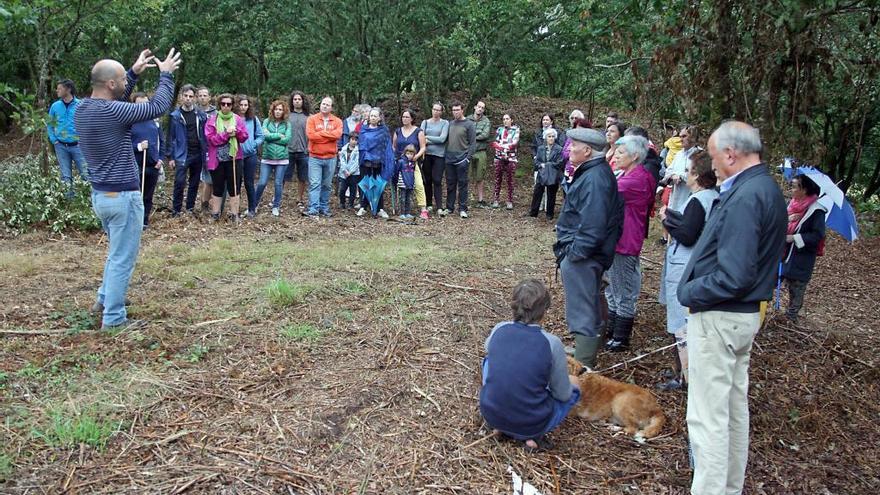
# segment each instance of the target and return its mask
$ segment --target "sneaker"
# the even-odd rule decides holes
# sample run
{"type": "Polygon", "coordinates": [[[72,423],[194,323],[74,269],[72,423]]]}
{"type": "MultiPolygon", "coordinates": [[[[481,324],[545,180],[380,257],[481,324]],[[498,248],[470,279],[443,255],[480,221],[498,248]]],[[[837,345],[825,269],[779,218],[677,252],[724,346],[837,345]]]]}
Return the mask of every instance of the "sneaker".
{"type": "Polygon", "coordinates": [[[297,204],[297,206],[300,210],[304,210],[305,208],[305,206],[303,202],[302,201],[298,201],[297,204]]]}
{"type": "Polygon", "coordinates": [[[399,220],[407,220],[408,216],[404,214],[403,214],[398,217],[399,220]]]}
{"type": "Polygon", "coordinates": [[[388,219],[389,217],[389,216],[385,211],[384,209],[380,209],[377,215],[383,219],[388,219]]]}
{"type": "Polygon", "coordinates": [[[176,211],[171,213],[171,218],[176,218],[180,217],[181,213],[182,212],[176,211]]]}
{"type": "Polygon", "coordinates": [[[240,216],[233,213],[231,213],[227,215],[227,217],[228,221],[235,224],[240,224],[241,222],[241,218],[240,216]]]}
{"type": "Polygon", "coordinates": [[[147,322],[143,320],[133,319],[127,319],[122,322],[118,324],[114,325],[102,325],[100,330],[116,334],[126,331],[131,330],[135,330],[146,326],[147,322]]]}
{"type": "Polygon", "coordinates": [[[511,202],[507,202],[506,205],[506,209],[508,210],[512,210],[513,208],[513,204],[511,202]]]}
{"type": "Polygon", "coordinates": [[[322,216],[326,218],[330,218],[333,216],[330,210],[326,210],[326,211],[320,213],[320,216],[322,216]]]}
{"type": "Polygon", "coordinates": [[[434,210],[433,206],[427,206],[427,212],[429,212],[429,213],[434,211],[434,210]]]}
{"type": "Polygon", "coordinates": [[[318,212],[314,210],[303,210],[302,212],[302,216],[309,217],[316,217],[318,216],[318,212]]]}
{"type": "Polygon", "coordinates": [[[280,209],[276,207],[272,208],[271,214],[275,217],[279,217],[280,215],[280,209]]]}
{"type": "Polygon", "coordinates": [[[460,217],[463,219],[465,219],[469,217],[468,212],[463,210],[461,211],[460,212],[460,217]]]}
{"type": "Polygon", "coordinates": [[[429,218],[429,214],[428,210],[422,210],[420,216],[420,218],[424,220],[428,220],[429,218]]]}
{"type": "Polygon", "coordinates": [[[492,208],[497,208],[499,207],[499,203],[498,201],[494,201],[491,205],[492,208]]]}
{"type": "Polygon", "coordinates": [[[254,211],[247,211],[246,216],[246,218],[251,219],[252,219],[256,216],[256,212],[254,211]]]}
{"type": "Polygon", "coordinates": [[[443,209],[439,209],[438,212],[437,212],[439,216],[444,217],[448,215],[450,213],[449,210],[443,209]]]}
{"type": "Polygon", "coordinates": [[[364,208],[360,208],[356,213],[356,216],[361,217],[366,213],[366,210],[364,208]]]}
{"type": "Polygon", "coordinates": [[[210,218],[209,221],[211,223],[215,223],[219,221],[220,219],[220,213],[212,213],[210,218]]]}
{"type": "MultiPolygon", "coordinates": [[[[95,302],[88,311],[94,315],[103,314],[104,309],[104,305],[99,302],[95,302]]],[[[126,297],[124,301],[124,306],[131,306],[131,300],[126,297]]]]}
{"type": "Polygon", "coordinates": [[[480,200],[477,202],[478,206],[482,207],[486,207],[487,205],[486,201],[482,200],[480,200]]]}

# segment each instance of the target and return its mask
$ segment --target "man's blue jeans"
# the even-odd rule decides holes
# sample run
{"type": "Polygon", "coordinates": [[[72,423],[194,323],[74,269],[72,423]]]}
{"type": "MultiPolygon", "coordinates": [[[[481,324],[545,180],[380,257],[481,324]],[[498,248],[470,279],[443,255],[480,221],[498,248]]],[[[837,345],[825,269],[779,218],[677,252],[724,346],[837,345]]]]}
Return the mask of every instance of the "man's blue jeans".
{"type": "Polygon", "coordinates": [[[117,325],[126,321],[127,315],[124,303],[128,287],[134,268],[139,248],[142,230],[144,210],[141,191],[107,192],[92,190],[93,209],[101,222],[103,230],[107,233],[109,244],[108,254],[104,268],[102,284],[98,291],[97,301],[104,305],[103,326],[117,325]]]}
{"type": "Polygon", "coordinates": [[[88,181],[88,175],[87,166],[78,144],[72,145],[67,145],[57,141],[54,145],[57,160],[60,168],[61,180],[69,185],[69,192],[71,196],[73,192],[72,177],[72,162],[74,162],[83,181],[88,181]]]}
{"type": "Polygon", "coordinates": [[[334,173],[336,162],[336,157],[332,158],[322,159],[309,156],[309,204],[308,213],[312,214],[323,213],[327,214],[330,213],[329,203],[332,187],[332,178],[334,173]]]}
{"type": "Polygon", "coordinates": [[[283,190],[284,179],[288,165],[269,165],[261,162],[260,169],[260,174],[256,192],[256,197],[255,204],[259,205],[266,186],[268,183],[270,175],[274,169],[274,194],[272,208],[280,208],[283,190]]]}

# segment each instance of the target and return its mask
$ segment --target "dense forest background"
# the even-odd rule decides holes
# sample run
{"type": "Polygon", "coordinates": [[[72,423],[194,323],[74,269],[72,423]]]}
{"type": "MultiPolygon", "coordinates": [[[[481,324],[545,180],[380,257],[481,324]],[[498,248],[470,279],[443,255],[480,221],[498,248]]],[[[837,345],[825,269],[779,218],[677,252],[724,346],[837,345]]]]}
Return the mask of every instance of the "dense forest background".
{"type": "MultiPolygon", "coordinates": [[[[880,0],[651,0],[647,1],[459,0],[452,2],[421,0],[232,1],[144,0],[137,2],[110,2],[103,0],[17,0],[0,2],[0,129],[17,128],[39,134],[58,78],[71,78],[83,94],[87,92],[89,67],[99,58],[110,57],[129,65],[141,48],[148,47],[163,55],[172,45],[183,51],[184,64],[176,81],[210,85],[213,91],[245,92],[264,102],[297,88],[314,95],[334,94],[344,108],[355,101],[415,102],[424,109],[430,100],[456,94],[472,101],[487,94],[495,98],[534,96],[580,100],[587,107],[612,108],[643,125],[657,125],[660,121],[695,122],[711,127],[724,118],[742,118],[757,125],[778,156],[788,154],[823,168],[854,196],[868,199],[880,190],[880,0]]],[[[148,89],[154,82],[154,73],[143,81],[148,89]]]]}

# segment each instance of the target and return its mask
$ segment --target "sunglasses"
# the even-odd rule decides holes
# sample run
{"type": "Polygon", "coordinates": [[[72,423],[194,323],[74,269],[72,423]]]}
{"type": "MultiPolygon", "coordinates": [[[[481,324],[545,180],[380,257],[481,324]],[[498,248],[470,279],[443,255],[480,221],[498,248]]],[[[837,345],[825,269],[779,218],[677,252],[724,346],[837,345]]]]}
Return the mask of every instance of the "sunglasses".
{"type": "Polygon", "coordinates": [[[224,101],[225,102],[220,102],[220,107],[232,107],[233,105],[233,103],[232,102],[224,101]]]}

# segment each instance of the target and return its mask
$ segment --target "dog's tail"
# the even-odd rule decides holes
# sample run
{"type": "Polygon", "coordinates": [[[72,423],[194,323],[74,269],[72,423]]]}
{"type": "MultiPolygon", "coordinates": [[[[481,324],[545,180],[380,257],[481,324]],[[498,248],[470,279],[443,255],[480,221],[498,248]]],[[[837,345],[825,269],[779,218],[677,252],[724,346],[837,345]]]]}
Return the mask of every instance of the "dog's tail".
{"type": "Polygon", "coordinates": [[[654,411],[647,424],[642,430],[642,435],[646,438],[653,438],[659,434],[665,424],[666,418],[662,411],[659,408],[654,411]]]}

